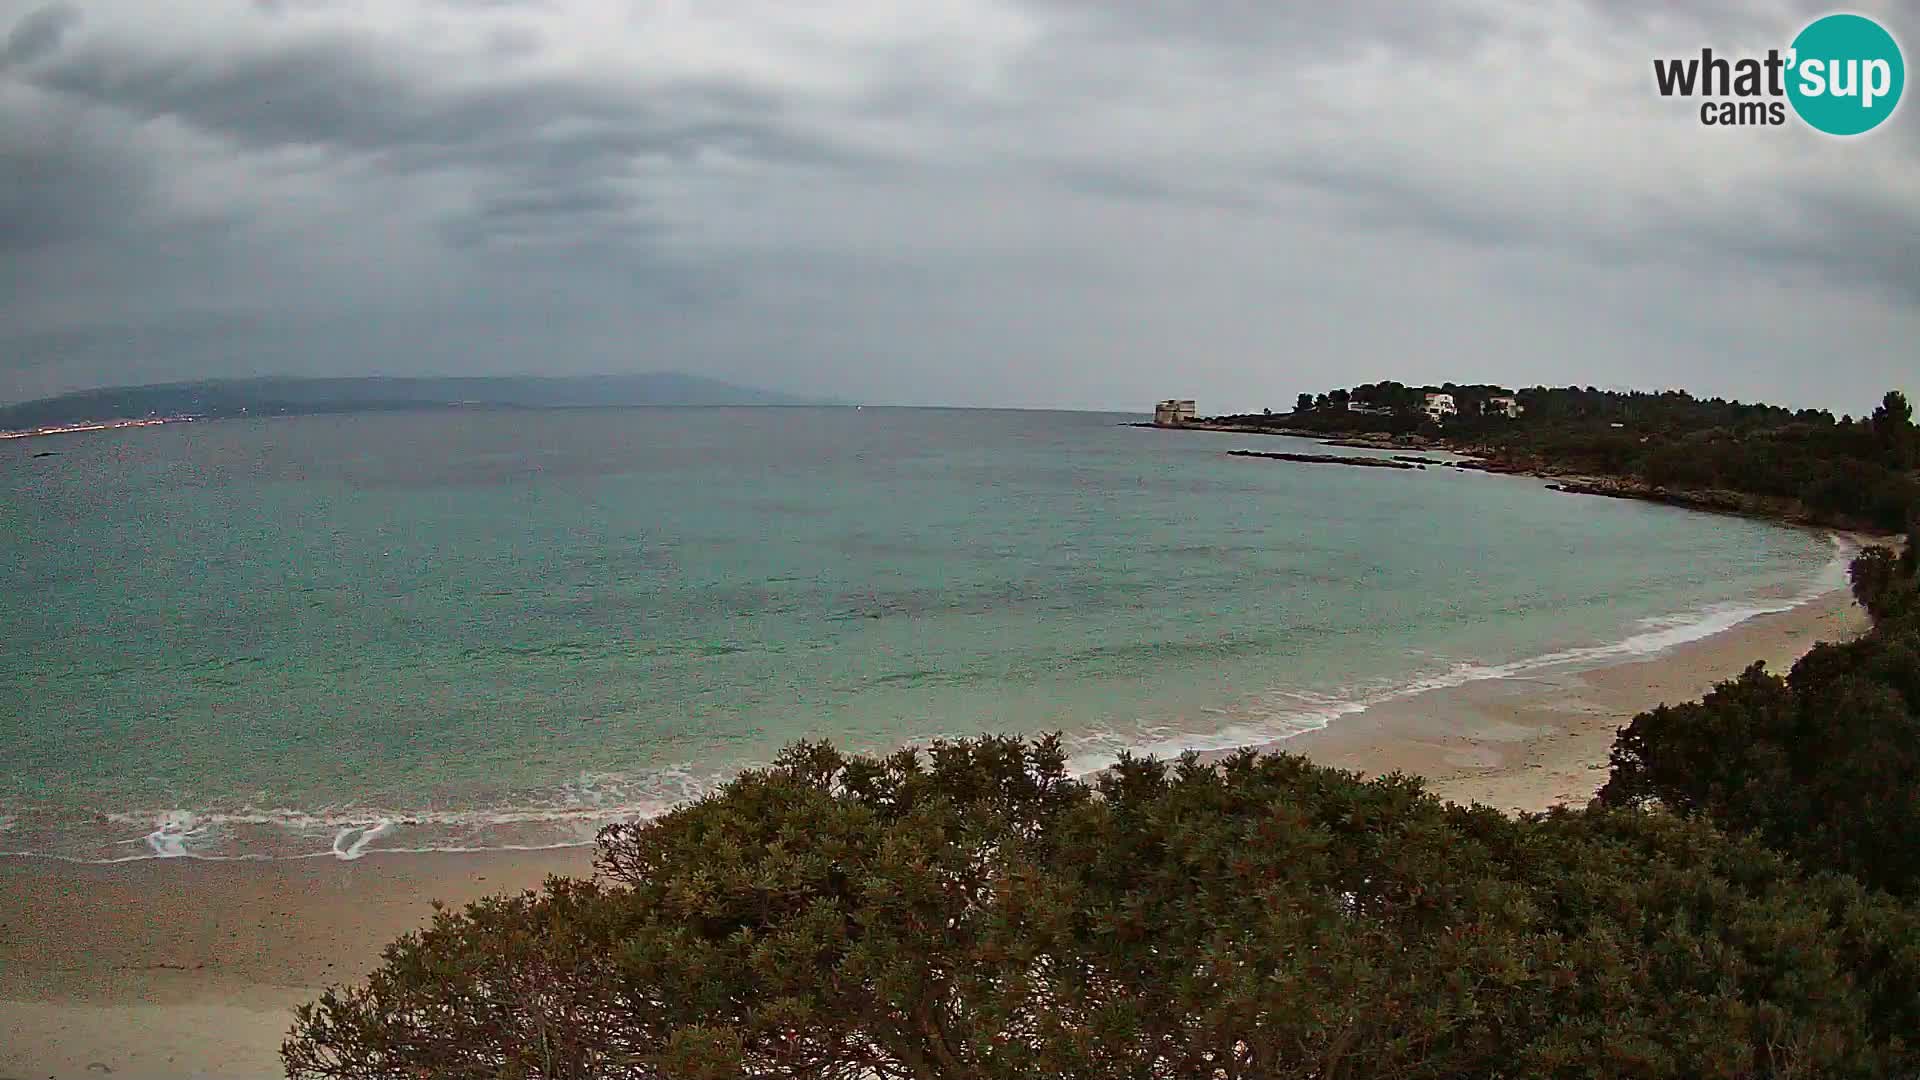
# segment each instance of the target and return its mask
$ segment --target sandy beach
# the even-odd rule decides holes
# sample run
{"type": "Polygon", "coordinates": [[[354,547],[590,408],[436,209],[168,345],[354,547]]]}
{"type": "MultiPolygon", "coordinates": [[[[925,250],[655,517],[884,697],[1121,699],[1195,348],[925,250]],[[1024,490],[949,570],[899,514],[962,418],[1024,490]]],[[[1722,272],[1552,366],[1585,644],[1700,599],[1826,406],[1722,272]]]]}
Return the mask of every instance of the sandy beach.
{"type": "Polygon", "coordinates": [[[1725,631],[1648,658],[1589,669],[1476,682],[1385,703],[1324,728],[1268,747],[1303,753],[1324,764],[1375,774],[1397,770],[1425,777],[1429,790],[1451,801],[1482,803],[1508,811],[1538,811],[1557,805],[1585,806],[1605,780],[1608,755],[1615,733],[1636,714],[1657,705],[1694,699],[1758,659],[1782,674],[1816,642],[1847,639],[1867,629],[1868,618],[1845,591],[1830,593],[1788,611],[1756,616],[1725,631]]]}
{"type": "MultiPolygon", "coordinates": [[[[590,850],[431,855],[374,855],[354,861],[208,862],[182,859],[90,866],[20,858],[0,859],[0,1078],[251,1076],[279,1075],[277,1050],[295,1007],[329,984],[357,979],[377,963],[383,945],[428,918],[432,899],[458,904],[491,892],[534,887],[547,875],[590,873],[590,850]]],[[[1755,617],[1724,632],[1646,659],[1594,669],[1472,683],[1392,701],[1273,747],[1306,753],[1323,763],[1375,773],[1397,770],[1425,775],[1432,790],[1447,798],[1519,811],[1586,802],[1602,782],[1615,728],[1654,704],[1691,699],[1758,659],[1781,672],[1817,641],[1842,639],[1863,630],[1867,619],[1844,592],[1834,592],[1786,612],[1755,617]]]]}

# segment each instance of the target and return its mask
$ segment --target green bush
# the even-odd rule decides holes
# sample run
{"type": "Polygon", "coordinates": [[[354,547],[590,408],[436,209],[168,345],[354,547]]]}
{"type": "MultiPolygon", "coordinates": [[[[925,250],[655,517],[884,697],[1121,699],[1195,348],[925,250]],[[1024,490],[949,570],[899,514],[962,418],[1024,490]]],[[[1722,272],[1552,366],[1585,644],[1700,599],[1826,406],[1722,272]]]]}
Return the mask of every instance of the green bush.
{"type": "Polygon", "coordinates": [[[1920,613],[1911,559],[1872,547],[1855,559],[1850,572],[1856,597],[1877,620],[1872,633],[1852,642],[1816,645],[1781,679],[1757,664],[1696,702],[1657,708],[1636,717],[1615,739],[1610,777],[1599,798],[1610,806],[1658,804],[1682,814],[1704,816],[1726,831],[1754,834],[1811,868],[1841,871],[1905,897],[1920,897],[1920,613]]]}
{"type": "Polygon", "coordinates": [[[1127,760],[1089,784],[1067,777],[1059,742],[986,739],[872,760],[805,743],[712,796],[654,821],[603,832],[597,882],[551,880],[543,891],[478,903],[396,943],[366,985],[330,992],[303,1010],[283,1054],[293,1077],[1519,1077],[1876,1076],[1920,1067],[1920,925],[1912,911],[1841,876],[1806,876],[1777,853],[1680,816],[1608,809],[1510,819],[1488,809],[1445,806],[1402,775],[1366,781],[1286,755],[1239,754],[1219,766],[1127,760]]]}

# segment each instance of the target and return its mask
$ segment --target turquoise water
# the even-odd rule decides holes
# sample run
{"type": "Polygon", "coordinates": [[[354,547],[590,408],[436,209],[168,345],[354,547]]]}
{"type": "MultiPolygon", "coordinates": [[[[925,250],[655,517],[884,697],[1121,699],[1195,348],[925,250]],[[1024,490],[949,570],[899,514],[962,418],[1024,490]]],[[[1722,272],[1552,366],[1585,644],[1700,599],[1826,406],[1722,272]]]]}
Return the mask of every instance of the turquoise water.
{"type": "Polygon", "coordinates": [[[174,855],[357,855],[369,850],[580,843],[608,818],[656,811],[807,735],[874,750],[943,735],[1062,730],[1089,767],[1124,747],[1173,750],[1289,735],[1409,688],[1652,651],[1837,584],[1834,544],[1811,533],[1627,502],[1557,495],[1533,480],[1442,470],[1362,470],[1228,458],[1230,448],[1321,449],[1298,440],[1135,429],[1096,414],[871,409],[641,410],[372,415],[193,424],[0,444],[0,618],[7,632],[0,660],[0,848],[91,860],[174,855]]]}

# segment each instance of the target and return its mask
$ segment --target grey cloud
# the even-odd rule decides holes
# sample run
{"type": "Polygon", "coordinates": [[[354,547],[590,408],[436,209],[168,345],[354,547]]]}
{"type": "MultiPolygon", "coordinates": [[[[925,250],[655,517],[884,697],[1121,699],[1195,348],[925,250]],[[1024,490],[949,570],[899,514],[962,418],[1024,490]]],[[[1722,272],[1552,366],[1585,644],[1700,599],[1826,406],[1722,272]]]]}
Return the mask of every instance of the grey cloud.
{"type": "Polygon", "coordinates": [[[147,164],[126,151],[125,144],[58,109],[42,115],[19,115],[0,108],[0,170],[9,180],[0,186],[0,251],[20,253],[53,248],[64,242],[105,235],[125,226],[142,202],[151,177],[147,164]]]}
{"type": "Polygon", "coordinates": [[[533,56],[539,53],[545,44],[545,38],[537,30],[523,26],[499,27],[488,34],[487,40],[488,50],[495,60],[514,60],[533,56]]]}
{"type": "Polygon", "coordinates": [[[714,150],[787,167],[830,168],[859,163],[862,154],[783,126],[779,100],[752,87],[715,81],[691,81],[642,95],[605,82],[553,78],[489,83],[452,90],[391,46],[371,39],[336,35],[310,38],[248,56],[148,56],[103,46],[71,54],[33,74],[41,89],[143,118],[166,117],[256,151],[313,147],[364,160],[374,169],[398,175],[461,168],[478,176],[480,206],[447,208],[443,234],[462,247],[487,242],[492,229],[503,243],[574,238],[604,241],[615,232],[634,240],[657,234],[644,206],[622,192],[619,181],[638,171],[683,162],[714,150]]]}
{"type": "Polygon", "coordinates": [[[1276,182],[1298,184],[1323,191],[1340,200],[1345,207],[1344,217],[1356,226],[1428,231],[1468,245],[1494,247],[1534,241],[1540,237],[1541,225],[1527,216],[1504,211],[1491,200],[1464,199],[1442,187],[1420,183],[1418,177],[1382,163],[1345,159],[1331,153],[1321,156],[1297,156],[1271,169],[1268,175],[1276,182]]]}
{"type": "MultiPolygon", "coordinates": [[[[1674,27],[1684,26],[1694,38],[1682,41],[1653,41],[1668,47],[1693,48],[1714,44],[1716,36],[1724,46],[1728,39],[1757,33],[1773,34],[1795,29],[1793,16],[1783,4],[1756,3],[1751,0],[1694,0],[1680,5],[1671,0],[1583,0],[1584,5],[1595,15],[1606,21],[1646,32],[1657,26],[1674,27]]],[[[1810,10],[1812,14],[1824,13],[1823,0],[1793,0],[1796,5],[1810,10]]]]}
{"type": "Polygon", "coordinates": [[[1784,213],[1678,223],[1696,251],[1709,251],[1753,267],[1768,267],[1788,281],[1877,290],[1903,306],[1920,309],[1920,258],[1916,258],[1916,243],[1920,243],[1920,205],[1898,203],[1882,196],[1824,188],[1790,187],[1784,213]]]}
{"type": "Polygon", "coordinates": [[[845,150],[780,129],[778,99],[754,88],[717,82],[691,83],[644,95],[591,80],[498,81],[456,91],[406,54],[374,39],[334,36],[305,40],[244,57],[149,57],[103,47],[75,54],[35,75],[34,82],[46,89],[147,117],[168,116],[256,149],[316,145],[381,156],[396,165],[416,168],[501,161],[521,149],[571,155],[577,162],[612,155],[656,154],[682,158],[712,143],[771,158],[824,164],[848,158],[845,150]]]}
{"type": "Polygon", "coordinates": [[[250,146],[325,143],[366,150],[420,140],[423,109],[416,82],[351,39],[310,41],[242,58],[150,56],[104,45],[70,55],[34,75],[33,82],[45,90],[124,110],[142,118],[171,116],[250,146]]]}
{"type": "Polygon", "coordinates": [[[1067,188],[1097,197],[1150,204],[1158,203],[1242,212],[1261,212],[1270,202],[1251,194],[1210,188],[1196,181],[1181,182],[1163,176],[1106,165],[1056,162],[1039,166],[1067,188]]]}
{"type": "Polygon", "coordinates": [[[1044,0],[1044,6],[1103,36],[1145,37],[1163,45],[1198,44],[1243,54],[1256,53],[1267,58],[1313,54],[1324,59],[1330,52],[1355,46],[1386,47],[1411,51],[1464,50],[1497,28],[1493,17],[1487,10],[1468,10],[1458,6],[1410,4],[1397,0],[1351,0],[1345,3],[1281,4],[1263,0],[1212,0],[1184,5],[1122,4],[1096,0],[1044,0]]]}
{"type": "Polygon", "coordinates": [[[1327,193],[1344,207],[1343,219],[1361,227],[1414,230],[1489,249],[1550,246],[1595,262],[1627,269],[1652,264],[1694,267],[1711,274],[1736,263],[1745,274],[1776,268],[1783,277],[1808,276],[1882,291],[1899,304],[1920,308],[1920,262],[1913,249],[1920,236],[1920,199],[1907,201],[1804,181],[1782,183],[1772,198],[1753,202],[1648,205],[1626,226],[1537,210],[1528,213],[1501,204],[1497,185],[1482,192],[1463,192],[1423,182],[1417,174],[1380,164],[1324,159],[1295,159],[1274,172],[1277,180],[1304,184],[1327,193]]]}
{"type": "Polygon", "coordinates": [[[1645,54],[1790,29],[1804,4],[1576,0],[1564,5],[1375,1],[1307,6],[1216,0],[1182,8],[1075,0],[978,0],[979,41],[958,18],[948,40],[799,7],[772,18],[716,0],[643,32],[610,20],[583,42],[570,0],[391,0],[378,22],[317,0],[206,7],[204,34],[141,34],[139,0],[93,0],[80,34],[72,7],[44,7],[11,28],[0,70],[0,335],[0,399],[79,384],[212,373],[683,368],[792,390],[920,402],[1110,405],[1186,393],[1285,402],[1295,390],[1360,377],[1613,381],[1580,369],[1650,370],[1718,392],[1846,405],[1784,363],[1733,366],[1710,343],[1736,337],[1779,359],[1831,303],[1851,304],[1846,336],[1877,348],[1920,331],[1919,192],[1897,182],[1920,168],[1920,111],[1909,101],[1887,130],[1857,142],[1813,145],[1798,129],[1711,134],[1644,116],[1645,54]],[[1537,124],[1538,101],[1466,94],[1490,58],[1522,66],[1550,54],[1567,130],[1537,124]],[[1757,286],[1792,280],[1800,298],[1767,311],[1670,300],[1674,277],[1757,286]],[[1365,110],[1313,78],[1360,70],[1389,106],[1365,110]],[[409,17],[469,32],[433,52],[400,30],[409,17]],[[1395,62],[1452,85],[1377,86],[1395,62]],[[1589,296],[1625,314],[1609,342],[1589,296]]]}
{"type": "Polygon", "coordinates": [[[0,50],[0,66],[15,64],[26,64],[57,49],[68,30],[80,20],[80,12],[69,4],[53,3],[32,11],[16,23],[0,50]]]}
{"type": "Polygon", "coordinates": [[[336,5],[337,0],[252,0],[253,9],[260,14],[275,18],[294,14],[312,12],[323,12],[336,5]]]}
{"type": "Polygon", "coordinates": [[[482,199],[475,207],[444,222],[442,232],[450,242],[461,248],[492,245],[566,244],[578,253],[582,244],[603,248],[614,244],[626,246],[629,251],[658,237],[663,227],[637,213],[629,196],[602,187],[573,181],[572,186],[519,183],[482,199]]]}
{"type": "MultiPolygon", "coordinates": [[[[1224,166],[1189,170],[1117,147],[1099,162],[1056,162],[1048,166],[1062,182],[1096,197],[1266,215],[1298,213],[1287,191],[1306,191],[1340,223],[1357,229],[1431,235],[1492,253],[1524,248],[1572,256],[1626,273],[1655,266],[1687,267],[1705,274],[1805,276],[1878,290],[1906,309],[1915,307],[1920,262],[1911,254],[1920,232],[1920,187],[1862,197],[1846,176],[1848,156],[1901,161],[1908,175],[1920,175],[1920,123],[1902,114],[1869,138],[1879,146],[1823,143],[1824,169],[1721,197],[1649,198],[1625,218],[1580,212],[1577,198],[1583,185],[1608,195],[1605,178],[1525,177],[1537,168],[1510,139],[1501,142],[1515,158],[1488,156],[1466,169],[1474,148],[1424,142],[1415,125],[1404,142],[1386,144],[1362,117],[1351,116],[1352,138],[1316,137],[1280,152],[1266,151],[1255,133],[1247,150],[1224,166]]],[[[1465,16],[1405,4],[1383,13],[1366,4],[1339,10],[1217,3],[1206,6],[1214,17],[1183,27],[1186,34],[1218,34],[1256,48],[1278,39],[1281,52],[1307,51],[1319,57],[1351,38],[1417,53],[1426,63],[1472,46],[1489,28],[1479,10],[1465,16]]],[[[1804,3],[1772,9],[1725,0],[1679,5],[1651,0],[1592,1],[1587,6],[1596,26],[1630,37],[1655,23],[1692,46],[1789,32],[1824,9],[1804,3]]],[[[1157,42],[1162,34],[1183,32],[1176,13],[1116,6],[1105,10],[1105,24],[1157,42]]],[[[1794,140],[1808,135],[1793,127],[1746,132],[1751,139],[1794,140]]],[[[1426,104],[1415,85],[1393,117],[1417,117],[1426,104]]],[[[1659,154],[1623,145],[1620,156],[1637,164],[1660,164],[1659,154]]],[[[1597,99],[1594,108],[1630,110],[1637,102],[1618,96],[1597,99]]],[[[1488,101],[1488,135],[1501,135],[1498,102],[1488,101]]],[[[1670,163],[1676,184],[1690,183],[1687,161],[1670,163]]],[[[1337,106],[1303,101],[1301,109],[1337,106]]],[[[1622,81],[1638,82],[1638,67],[1622,81]]],[[[1543,79],[1567,77],[1553,69],[1543,79]]]]}

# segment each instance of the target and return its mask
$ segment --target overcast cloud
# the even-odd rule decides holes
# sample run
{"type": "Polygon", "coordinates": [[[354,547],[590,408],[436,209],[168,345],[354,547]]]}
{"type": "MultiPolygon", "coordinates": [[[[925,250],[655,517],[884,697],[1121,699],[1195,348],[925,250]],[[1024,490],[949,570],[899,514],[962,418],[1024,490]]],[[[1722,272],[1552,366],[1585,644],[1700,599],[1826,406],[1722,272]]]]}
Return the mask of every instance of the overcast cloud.
{"type": "MultiPolygon", "coordinates": [[[[1779,48],[1827,4],[1578,0],[1124,3],[1107,0],[924,0],[816,5],[753,0],[0,0],[0,402],[97,385],[217,375],[685,371],[802,393],[887,403],[1142,408],[1159,396],[1196,396],[1204,411],[1289,404],[1295,392],[1380,378],[1665,387],[1857,412],[1920,371],[1920,105],[1909,99],[1879,132],[1837,141],[1803,127],[1703,128],[1692,105],[1653,94],[1652,57],[1779,48]]],[[[1852,9],[1881,19],[1920,61],[1920,1],[1861,2],[1852,9]]]]}

